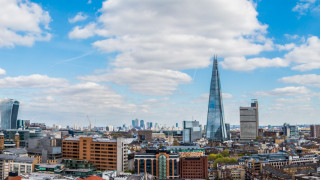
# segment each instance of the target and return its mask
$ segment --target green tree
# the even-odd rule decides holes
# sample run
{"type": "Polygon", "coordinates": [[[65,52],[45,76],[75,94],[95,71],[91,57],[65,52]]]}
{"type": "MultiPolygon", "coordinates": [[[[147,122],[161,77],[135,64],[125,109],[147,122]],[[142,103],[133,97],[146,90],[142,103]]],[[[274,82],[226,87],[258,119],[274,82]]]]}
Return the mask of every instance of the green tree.
{"type": "Polygon", "coordinates": [[[208,157],[209,162],[210,161],[214,161],[216,158],[216,154],[210,154],[208,157]]]}
{"type": "Polygon", "coordinates": [[[216,156],[215,160],[218,159],[223,158],[223,157],[220,153],[216,156]]]}
{"type": "Polygon", "coordinates": [[[213,166],[215,168],[217,168],[217,164],[220,163],[218,164],[223,163],[237,163],[238,161],[236,158],[224,157],[220,158],[219,158],[214,161],[213,166]]]}
{"type": "Polygon", "coordinates": [[[228,157],[230,154],[229,149],[225,149],[224,151],[223,149],[222,156],[224,157],[228,157]]]}

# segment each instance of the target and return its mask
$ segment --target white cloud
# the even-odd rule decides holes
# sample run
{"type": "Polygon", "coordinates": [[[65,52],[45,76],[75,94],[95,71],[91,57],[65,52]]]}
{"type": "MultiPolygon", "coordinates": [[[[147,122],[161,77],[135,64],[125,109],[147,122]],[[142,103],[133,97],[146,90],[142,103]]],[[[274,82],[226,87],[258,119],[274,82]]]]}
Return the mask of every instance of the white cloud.
{"type": "Polygon", "coordinates": [[[265,58],[255,58],[247,59],[244,57],[227,57],[221,62],[220,63],[224,69],[229,69],[237,71],[248,71],[253,70],[257,68],[274,67],[285,67],[289,65],[288,62],[280,58],[275,58],[271,59],[265,58]]]}
{"type": "Polygon", "coordinates": [[[0,68],[0,76],[2,76],[6,74],[6,71],[4,69],[0,68]]]}
{"type": "MultiPolygon", "coordinates": [[[[199,68],[207,67],[210,63],[210,59],[213,54],[217,54],[221,57],[240,57],[248,55],[256,55],[263,51],[272,50],[274,46],[272,40],[265,37],[267,26],[260,23],[257,17],[258,14],[252,1],[242,0],[236,1],[232,3],[222,0],[211,1],[209,0],[199,1],[187,0],[182,2],[178,1],[164,0],[144,1],[146,0],[108,0],[103,3],[103,7],[99,11],[101,14],[95,22],[91,22],[84,26],[75,26],[69,33],[69,38],[74,39],[84,39],[98,35],[106,38],[94,42],[93,45],[103,52],[108,53],[118,53],[111,63],[115,69],[114,72],[121,71],[129,68],[139,73],[135,76],[140,82],[124,80],[129,78],[127,74],[107,75],[116,78],[111,78],[119,84],[129,83],[129,89],[135,92],[143,93],[148,92],[141,87],[134,87],[134,84],[154,82],[158,80],[160,74],[164,72],[174,72],[180,70],[199,68]],[[148,69],[152,75],[145,80],[145,72],[141,73],[143,69],[148,69]],[[123,79],[120,83],[118,79],[123,79]]],[[[168,86],[168,83],[158,84],[160,94],[169,94],[178,87],[179,83],[190,82],[185,79],[183,80],[176,80],[168,86]]],[[[266,66],[279,66],[280,60],[273,60],[266,66]]],[[[161,76],[160,80],[172,82],[172,76],[161,76]]]]}
{"type": "Polygon", "coordinates": [[[48,75],[32,74],[34,75],[25,76],[11,77],[7,77],[0,79],[0,88],[39,88],[58,87],[63,87],[68,85],[68,81],[64,79],[60,78],[53,78],[46,76],[48,75]]]}
{"type": "Polygon", "coordinates": [[[316,2],[318,0],[299,0],[296,5],[292,10],[295,12],[297,12],[301,15],[305,15],[308,11],[313,11],[317,9],[318,8],[319,8],[316,2]]]}
{"type": "Polygon", "coordinates": [[[94,34],[94,30],[96,26],[96,24],[94,23],[90,23],[92,24],[89,24],[83,28],[82,28],[79,26],[75,26],[72,31],[73,32],[69,32],[69,38],[72,39],[78,38],[79,39],[84,39],[94,36],[95,32],[94,34]]]}
{"type": "MultiPolygon", "coordinates": [[[[106,123],[107,118],[110,120],[115,119],[124,122],[129,114],[135,113],[148,112],[149,107],[126,103],[126,99],[124,97],[117,93],[108,86],[101,85],[96,83],[88,82],[71,85],[63,87],[57,87],[44,89],[40,91],[34,92],[32,96],[33,98],[24,102],[21,106],[22,113],[26,116],[30,116],[30,112],[37,112],[36,117],[31,113],[34,121],[41,117],[41,122],[43,122],[43,117],[45,117],[47,121],[49,115],[57,119],[53,122],[68,125],[75,123],[84,125],[88,123],[86,118],[87,114],[91,118],[92,124],[101,126],[106,123]],[[118,117],[120,113],[122,117],[118,117]]],[[[114,122],[107,122],[113,124],[117,124],[114,122]]]]}
{"type": "Polygon", "coordinates": [[[232,94],[228,93],[222,93],[223,100],[224,99],[229,99],[233,98],[232,94]]]}
{"type": "Polygon", "coordinates": [[[88,17],[88,16],[81,12],[80,11],[77,15],[72,18],[70,18],[68,19],[69,23],[76,23],[77,22],[86,20],[88,17]]]}
{"type": "Polygon", "coordinates": [[[284,77],[279,79],[279,81],[286,83],[296,84],[308,86],[315,87],[320,87],[320,75],[314,74],[307,74],[303,75],[299,75],[284,77]]]}
{"type": "Polygon", "coordinates": [[[43,10],[38,4],[30,2],[29,0],[22,1],[20,0],[1,0],[0,3],[0,47],[13,47],[16,45],[32,46],[35,41],[45,41],[50,40],[51,36],[48,32],[49,26],[51,19],[48,12],[43,10]]]}
{"type": "Polygon", "coordinates": [[[106,74],[99,75],[83,76],[78,78],[85,81],[102,82],[113,82],[119,85],[127,85],[132,92],[144,94],[149,95],[165,95],[172,94],[172,91],[178,90],[178,85],[187,83],[191,82],[191,77],[184,73],[178,71],[166,70],[140,70],[128,68],[121,68],[123,69],[117,68],[119,69],[114,69],[110,72],[106,74]]]}
{"type": "Polygon", "coordinates": [[[305,94],[304,95],[311,93],[311,91],[305,87],[303,86],[296,87],[294,86],[290,86],[288,87],[280,88],[276,88],[270,91],[264,92],[260,92],[254,93],[258,96],[292,96],[305,94]]]}
{"type": "Polygon", "coordinates": [[[320,67],[320,50],[319,52],[320,46],[320,41],[318,37],[314,36],[308,38],[306,42],[299,46],[295,47],[292,51],[285,55],[285,59],[288,61],[298,64],[299,65],[296,65],[292,68],[293,70],[306,71],[314,69],[319,69],[320,67]]]}
{"type": "Polygon", "coordinates": [[[284,50],[291,50],[296,47],[296,44],[292,43],[288,43],[290,44],[279,45],[281,44],[276,45],[277,49],[281,51],[284,50]]]}
{"type": "Polygon", "coordinates": [[[275,101],[282,103],[295,104],[299,103],[300,104],[310,103],[311,102],[311,98],[309,97],[300,97],[296,98],[280,98],[275,101]]]}
{"type": "Polygon", "coordinates": [[[292,35],[288,34],[284,34],[285,37],[289,40],[295,40],[299,38],[300,36],[296,34],[292,35]]]}

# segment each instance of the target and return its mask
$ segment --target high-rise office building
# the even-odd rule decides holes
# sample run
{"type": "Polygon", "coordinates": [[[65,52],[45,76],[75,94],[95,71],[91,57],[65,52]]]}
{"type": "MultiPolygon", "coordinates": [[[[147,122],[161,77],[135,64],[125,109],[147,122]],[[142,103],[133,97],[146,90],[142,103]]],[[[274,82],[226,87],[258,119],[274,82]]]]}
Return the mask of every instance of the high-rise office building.
{"type": "Polygon", "coordinates": [[[140,120],[140,129],[144,129],[145,127],[144,120],[140,120]]]}
{"type": "Polygon", "coordinates": [[[139,128],[140,127],[139,122],[139,120],[137,119],[135,119],[135,128],[139,128]]]}
{"type": "Polygon", "coordinates": [[[176,128],[180,127],[179,126],[177,122],[176,124],[176,128]]]}
{"type": "Polygon", "coordinates": [[[211,141],[222,141],[226,140],[227,136],[224,119],[224,115],[222,97],[220,79],[218,68],[218,64],[217,57],[214,57],[211,81],[209,97],[208,110],[207,120],[206,133],[206,137],[211,141]]]}
{"type": "Polygon", "coordinates": [[[0,101],[1,120],[1,129],[17,129],[17,121],[19,106],[19,101],[17,101],[13,99],[4,99],[0,101]]]}
{"type": "Polygon", "coordinates": [[[230,124],[228,123],[225,124],[226,128],[227,136],[227,140],[231,140],[230,126],[230,124]]]}
{"type": "Polygon", "coordinates": [[[251,107],[240,107],[240,139],[246,140],[250,140],[255,139],[258,135],[259,122],[258,105],[258,101],[255,99],[253,99],[251,105],[251,107]]]}
{"type": "Polygon", "coordinates": [[[202,129],[200,124],[199,126],[199,121],[195,121],[197,120],[193,121],[183,121],[183,142],[188,144],[191,143],[192,143],[198,139],[201,139],[202,135],[202,129]]]}
{"type": "Polygon", "coordinates": [[[153,128],[153,123],[152,122],[148,123],[150,124],[150,128],[153,128]]]}
{"type": "Polygon", "coordinates": [[[135,128],[135,120],[132,120],[132,127],[135,128]]]}
{"type": "Polygon", "coordinates": [[[314,138],[319,138],[320,136],[320,125],[311,125],[310,128],[310,136],[314,138]]]}

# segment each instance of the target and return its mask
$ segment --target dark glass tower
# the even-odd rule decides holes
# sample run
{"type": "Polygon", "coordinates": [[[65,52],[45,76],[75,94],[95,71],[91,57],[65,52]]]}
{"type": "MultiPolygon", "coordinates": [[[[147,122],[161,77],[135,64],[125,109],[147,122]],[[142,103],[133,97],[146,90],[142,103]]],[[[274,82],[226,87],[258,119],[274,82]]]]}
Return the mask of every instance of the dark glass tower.
{"type": "Polygon", "coordinates": [[[213,66],[210,90],[208,108],[207,122],[206,131],[206,137],[211,141],[223,141],[227,139],[226,126],[225,127],[224,116],[221,88],[220,80],[218,68],[218,64],[217,57],[214,57],[213,62],[213,66]]]}
{"type": "Polygon", "coordinates": [[[0,101],[1,126],[1,129],[16,129],[17,127],[17,121],[19,106],[19,101],[18,101],[11,99],[4,99],[0,101]]]}

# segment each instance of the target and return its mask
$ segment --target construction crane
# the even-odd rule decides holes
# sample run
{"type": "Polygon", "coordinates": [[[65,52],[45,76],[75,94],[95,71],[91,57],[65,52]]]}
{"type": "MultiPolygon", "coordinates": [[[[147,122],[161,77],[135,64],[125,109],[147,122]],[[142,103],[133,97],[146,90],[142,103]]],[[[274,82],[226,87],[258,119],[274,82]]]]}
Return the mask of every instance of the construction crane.
{"type": "Polygon", "coordinates": [[[91,133],[91,122],[88,115],[87,114],[87,118],[89,122],[89,130],[91,133]]]}

